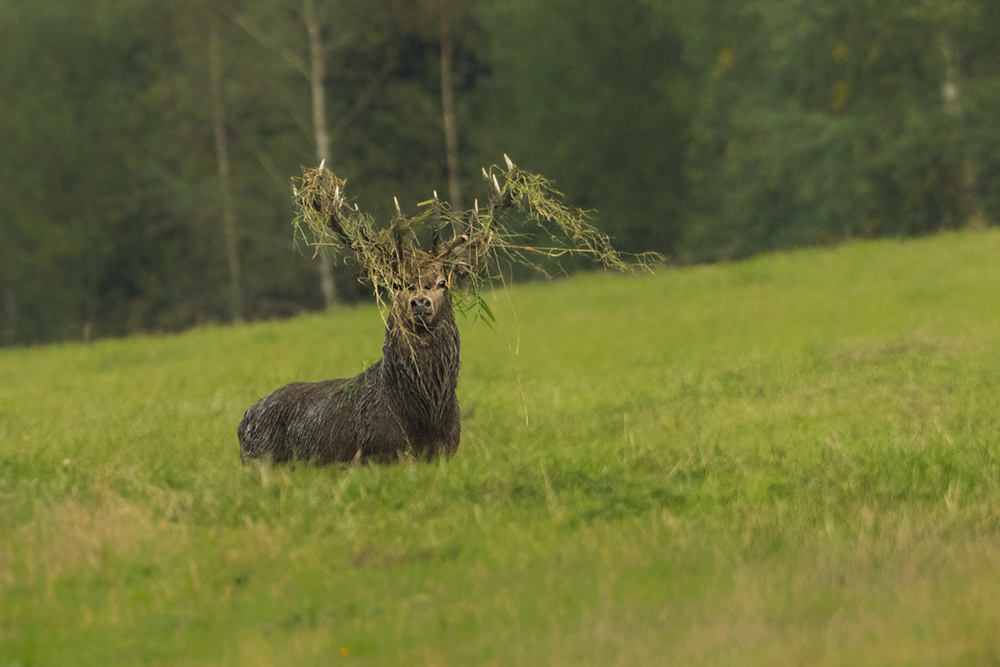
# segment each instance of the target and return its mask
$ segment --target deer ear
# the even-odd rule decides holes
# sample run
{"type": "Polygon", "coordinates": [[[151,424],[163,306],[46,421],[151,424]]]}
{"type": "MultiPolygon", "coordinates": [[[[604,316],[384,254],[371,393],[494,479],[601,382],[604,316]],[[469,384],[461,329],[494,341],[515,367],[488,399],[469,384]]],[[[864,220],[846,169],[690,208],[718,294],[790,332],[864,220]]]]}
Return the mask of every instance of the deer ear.
{"type": "Polygon", "coordinates": [[[467,267],[461,264],[456,266],[451,270],[449,283],[452,288],[464,288],[468,281],[470,274],[467,267]]]}

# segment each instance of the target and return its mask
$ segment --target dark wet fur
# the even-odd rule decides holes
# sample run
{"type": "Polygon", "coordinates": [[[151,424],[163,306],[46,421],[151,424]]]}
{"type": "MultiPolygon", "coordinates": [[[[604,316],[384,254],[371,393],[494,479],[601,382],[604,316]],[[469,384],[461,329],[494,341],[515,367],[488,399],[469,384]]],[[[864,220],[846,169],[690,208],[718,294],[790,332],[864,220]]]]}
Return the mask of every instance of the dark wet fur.
{"type": "Polygon", "coordinates": [[[382,359],[354,378],[329,380],[315,383],[298,382],[289,384],[260,400],[247,411],[238,428],[241,462],[258,459],[280,462],[308,459],[318,465],[356,460],[391,461],[403,456],[422,458],[454,454],[460,442],[460,415],[456,392],[460,362],[460,339],[450,302],[446,296],[430,326],[426,327],[409,318],[404,326],[395,326],[393,316],[389,319],[382,359]]]}

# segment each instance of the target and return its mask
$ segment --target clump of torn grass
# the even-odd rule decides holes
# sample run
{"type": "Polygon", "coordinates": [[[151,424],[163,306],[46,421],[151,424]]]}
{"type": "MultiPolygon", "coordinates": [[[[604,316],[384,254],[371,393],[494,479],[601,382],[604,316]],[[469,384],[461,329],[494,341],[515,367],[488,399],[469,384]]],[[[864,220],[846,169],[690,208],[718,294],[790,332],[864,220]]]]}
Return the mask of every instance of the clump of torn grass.
{"type": "Polygon", "coordinates": [[[543,177],[519,168],[505,155],[506,169],[495,166],[482,172],[487,191],[486,206],[480,206],[478,200],[470,210],[454,211],[435,197],[419,205],[423,210],[417,216],[404,216],[396,201],[395,216],[381,225],[345,197],[344,181],[323,166],[303,169],[303,175],[294,185],[296,216],[294,222],[297,234],[317,252],[327,252],[337,259],[354,259],[365,274],[381,303],[381,288],[396,289],[423,266],[437,261],[452,283],[467,284],[471,303],[489,316],[478,290],[493,278],[500,278],[503,265],[520,264],[546,273],[537,257],[558,261],[561,256],[584,255],[607,268],[622,271],[648,270],[662,259],[656,252],[625,257],[613,247],[609,238],[590,224],[586,212],[564,205],[561,194],[543,177]],[[546,240],[545,245],[526,243],[527,237],[506,222],[518,212],[530,228],[535,227],[546,240]],[[432,239],[430,250],[421,249],[417,240],[418,231],[430,227],[432,239]]]}

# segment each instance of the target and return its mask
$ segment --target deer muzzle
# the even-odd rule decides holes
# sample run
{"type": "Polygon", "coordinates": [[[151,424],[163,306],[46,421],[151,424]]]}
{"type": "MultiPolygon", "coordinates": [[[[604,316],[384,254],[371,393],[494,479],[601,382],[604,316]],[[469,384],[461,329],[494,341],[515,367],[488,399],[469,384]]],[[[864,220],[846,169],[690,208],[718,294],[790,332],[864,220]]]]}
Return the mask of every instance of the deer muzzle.
{"type": "Polygon", "coordinates": [[[422,317],[433,314],[433,308],[431,300],[425,296],[415,296],[410,299],[410,308],[413,315],[422,317]]]}

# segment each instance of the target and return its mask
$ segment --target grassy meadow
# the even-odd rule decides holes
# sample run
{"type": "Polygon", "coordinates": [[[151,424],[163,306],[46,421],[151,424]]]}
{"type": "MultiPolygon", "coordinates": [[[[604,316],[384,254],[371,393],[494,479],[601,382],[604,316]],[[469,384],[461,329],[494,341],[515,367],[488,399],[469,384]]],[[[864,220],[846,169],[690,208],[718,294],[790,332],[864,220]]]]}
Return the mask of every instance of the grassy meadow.
{"type": "Polygon", "coordinates": [[[496,291],[496,329],[461,319],[463,442],[455,458],[426,464],[322,468],[239,466],[236,425],[249,404],[286,382],[353,375],[380,356],[383,324],[375,307],[337,308],[325,314],[239,327],[206,327],[186,334],[0,351],[0,665],[654,665],[997,665],[1000,657],[1000,232],[989,231],[800,251],[736,264],[661,270],[654,276],[588,275],[496,291]]]}

